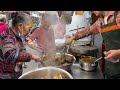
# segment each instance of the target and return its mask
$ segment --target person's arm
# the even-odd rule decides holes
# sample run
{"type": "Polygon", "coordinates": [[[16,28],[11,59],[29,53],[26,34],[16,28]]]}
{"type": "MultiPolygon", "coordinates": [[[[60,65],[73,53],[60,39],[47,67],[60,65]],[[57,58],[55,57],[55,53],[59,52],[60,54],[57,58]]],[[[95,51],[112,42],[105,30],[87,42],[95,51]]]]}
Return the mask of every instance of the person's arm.
{"type": "Polygon", "coordinates": [[[75,34],[75,40],[77,40],[85,37],[91,35],[99,33],[99,32],[101,28],[100,27],[100,23],[99,18],[94,24],[84,30],[80,31],[75,34]]]}
{"type": "Polygon", "coordinates": [[[36,41],[34,40],[39,36],[39,32],[38,28],[31,34],[30,34],[26,37],[28,46],[32,48],[36,47],[35,46],[36,41]]]}
{"type": "Polygon", "coordinates": [[[37,37],[39,33],[39,28],[36,28],[33,32],[26,37],[27,40],[31,40],[34,41],[37,37]]]}
{"type": "Polygon", "coordinates": [[[15,47],[16,43],[15,40],[14,42],[15,37],[11,37],[11,35],[6,35],[8,36],[3,35],[5,36],[1,37],[5,39],[2,39],[2,44],[1,42],[2,46],[2,50],[4,58],[5,59],[4,62],[9,63],[25,62],[29,62],[30,61],[32,56],[28,53],[24,52],[26,51],[22,52],[21,51],[16,45],[15,47]]]}
{"type": "Polygon", "coordinates": [[[2,39],[2,44],[1,42],[2,46],[1,44],[2,48],[2,49],[4,60],[5,63],[9,63],[13,64],[19,62],[28,62],[32,60],[32,59],[36,60],[40,60],[40,58],[36,57],[38,56],[32,55],[24,51],[21,51],[16,45],[15,47],[16,42],[14,41],[15,37],[11,37],[11,35],[9,35],[1,37],[5,39],[2,39]]]}
{"type": "Polygon", "coordinates": [[[73,40],[77,40],[85,37],[91,35],[99,33],[99,32],[101,28],[100,27],[100,23],[99,18],[93,25],[84,30],[78,32],[73,36],[69,37],[71,38],[66,39],[65,44],[68,45],[66,44],[71,44],[73,40]]]}

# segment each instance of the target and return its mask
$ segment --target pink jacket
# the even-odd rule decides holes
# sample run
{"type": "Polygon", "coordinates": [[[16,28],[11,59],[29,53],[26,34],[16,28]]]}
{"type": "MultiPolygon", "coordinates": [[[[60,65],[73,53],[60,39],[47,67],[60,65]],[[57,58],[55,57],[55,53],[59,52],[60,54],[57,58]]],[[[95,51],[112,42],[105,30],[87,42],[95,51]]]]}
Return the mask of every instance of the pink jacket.
{"type": "Polygon", "coordinates": [[[8,27],[5,23],[1,22],[0,23],[0,34],[4,31],[8,29],[8,27]]]}
{"type": "MultiPolygon", "coordinates": [[[[42,49],[43,48],[47,53],[52,51],[56,50],[55,44],[54,33],[53,29],[45,30],[41,24],[40,27],[36,29],[33,33],[28,36],[28,39],[32,39],[32,40],[36,39],[36,41],[40,49],[41,48],[42,49]]],[[[43,52],[44,52],[44,51],[43,50],[43,52]]]]}

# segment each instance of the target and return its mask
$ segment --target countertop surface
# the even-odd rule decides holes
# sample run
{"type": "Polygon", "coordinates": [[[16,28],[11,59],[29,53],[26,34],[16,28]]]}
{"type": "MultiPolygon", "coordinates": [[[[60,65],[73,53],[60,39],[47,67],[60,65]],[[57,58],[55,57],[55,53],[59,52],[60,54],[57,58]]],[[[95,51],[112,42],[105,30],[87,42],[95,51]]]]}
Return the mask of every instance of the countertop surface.
{"type": "Polygon", "coordinates": [[[71,69],[71,73],[74,79],[104,79],[102,72],[99,65],[98,66],[96,70],[97,71],[89,72],[85,71],[81,69],[80,68],[79,64],[77,63],[76,63],[72,65],[71,69]]]}

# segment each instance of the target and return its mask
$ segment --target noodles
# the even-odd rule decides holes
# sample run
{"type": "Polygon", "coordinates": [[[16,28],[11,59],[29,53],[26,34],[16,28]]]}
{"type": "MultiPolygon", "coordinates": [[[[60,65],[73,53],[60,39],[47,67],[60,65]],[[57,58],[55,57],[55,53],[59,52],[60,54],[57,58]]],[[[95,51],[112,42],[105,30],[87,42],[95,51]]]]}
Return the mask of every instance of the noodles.
{"type": "Polygon", "coordinates": [[[43,59],[43,62],[45,66],[65,66],[71,64],[74,60],[72,56],[69,56],[67,55],[64,57],[60,55],[57,55],[54,57],[45,56],[43,59]]]}
{"type": "Polygon", "coordinates": [[[44,77],[39,78],[41,79],[68,79],[62,74],[59,73],[53,76],[47,75],[44,77]]]}

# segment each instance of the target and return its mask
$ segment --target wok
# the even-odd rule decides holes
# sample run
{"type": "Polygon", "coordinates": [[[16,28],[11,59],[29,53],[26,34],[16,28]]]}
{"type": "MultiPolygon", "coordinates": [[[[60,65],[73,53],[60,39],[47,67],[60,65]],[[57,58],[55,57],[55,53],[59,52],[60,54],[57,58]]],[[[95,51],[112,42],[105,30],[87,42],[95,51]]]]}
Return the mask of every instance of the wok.
{"type": "MultiPolygon", "coordinates": [[[[47,60],[44,61],[44,59],[46,59],[45,57],[43,57],[43,63],[42,63],[39,66],[40,69],[41,67],[53,66],[54,67],[60,68],[65,70],[69,72],[71,71],[71,67],[74,62],[76,61],[76,58],[73,55],[65,53],[65,57],[70,57],[65,59],[66,60],[65,63],[61,64],[62,60],[61,61],[47,60]],[[69,60],[69,58],[72,60],[69,60]],[[44,64],[44,65],[43,65],[44,64]]],[[[60,56],[61,54],[60,53],[56,53],[56,56],[60,56]]]]}

